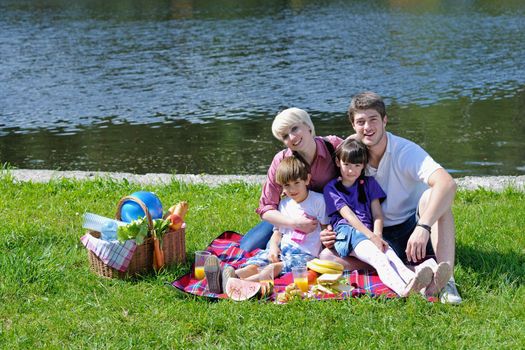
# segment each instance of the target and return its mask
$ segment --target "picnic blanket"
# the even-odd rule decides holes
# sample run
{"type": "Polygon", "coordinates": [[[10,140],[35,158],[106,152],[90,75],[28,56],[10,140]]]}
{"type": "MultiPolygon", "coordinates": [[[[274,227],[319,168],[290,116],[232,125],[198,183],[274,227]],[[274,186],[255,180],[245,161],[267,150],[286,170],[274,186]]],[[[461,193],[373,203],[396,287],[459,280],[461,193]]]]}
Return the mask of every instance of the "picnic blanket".
{"type": "MultiPolygon", "coordinates": [[[[316,299],[342,299],[366,295],[373,297],[382,296],[389,298],[397,297],[397,295],[381,281],[375,271],[362,270],[344,271],[344,277],[348,279],[349,284],[354,287],[350,292],[339,295],[326,295],[323,297],[316,297],[316,299]]],[[[220,261],[221,267],[228,264],[236,268],[242,264],[249,258],[257,253],[259,248],[249,252],[240,248],[239,245],[242,235],[231,231],[226,231],[212,241],[206,250],[217,256],[220,261]]],[[[172,282],[172,286],[183,292],[198,296],[202,296],[215,299],[220,299],[227,298],[227,294],[220,294],[210,293],[207,289],[206,279],[200,280],[195,279],[193,265],[191,272],[172,282]]],[[[274,301],[277,293],[283,292],[286,286],[294,281],[291,273],[287,273],[279,277],[274,280],[275,286],[274,293],[268,300],[274,301]]]]}
{"type": "Polygon", "coordinates": [[[137,246],[134,240],[127,240],[122,244],[117,240],[107,241],[94,237],[89,233],[87,233],[80,239],[84,246],[91,251],[107,265],[119,271],[124,272],[126,271],[129,265],[137,246]]]}

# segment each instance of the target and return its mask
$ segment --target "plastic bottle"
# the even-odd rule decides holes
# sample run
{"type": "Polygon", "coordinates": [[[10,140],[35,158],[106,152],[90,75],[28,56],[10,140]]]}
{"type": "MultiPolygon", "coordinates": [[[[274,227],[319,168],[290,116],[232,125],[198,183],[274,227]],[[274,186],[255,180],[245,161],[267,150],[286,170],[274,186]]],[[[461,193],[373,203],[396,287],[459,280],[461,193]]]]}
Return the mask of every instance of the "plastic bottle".
{"type": "Polygon", "coordinates": [[[108,221],[103,224],[101,231],[101,239],[108,241],[117,239],[117,230],[118,226],[116,222],[112,221],[108,221]]]}

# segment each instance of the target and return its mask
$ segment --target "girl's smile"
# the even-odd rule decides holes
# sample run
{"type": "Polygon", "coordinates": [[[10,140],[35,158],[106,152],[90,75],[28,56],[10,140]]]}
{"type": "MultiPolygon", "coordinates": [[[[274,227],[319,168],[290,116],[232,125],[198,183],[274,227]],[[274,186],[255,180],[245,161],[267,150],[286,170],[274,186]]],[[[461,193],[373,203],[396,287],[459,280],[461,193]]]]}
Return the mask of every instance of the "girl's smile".
{"type": "Polygon", "coordinates": [[[358,179],[362,172],[364,168],[364,163],[357,163],[357,164],[339,161],[338,164],[340,168],[342,179],[343,184],[347,187],[351,186],[358,179]]]}

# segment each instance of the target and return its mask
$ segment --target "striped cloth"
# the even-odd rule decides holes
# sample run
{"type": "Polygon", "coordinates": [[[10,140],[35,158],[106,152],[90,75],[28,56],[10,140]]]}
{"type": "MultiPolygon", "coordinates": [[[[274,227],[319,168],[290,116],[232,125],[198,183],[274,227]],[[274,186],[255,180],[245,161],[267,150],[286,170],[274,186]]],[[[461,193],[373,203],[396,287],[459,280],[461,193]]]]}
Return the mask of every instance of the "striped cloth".
{"type": "MultiPolygon", "coordinates": [[[[383,296],[389,298],[398,297],[395,293],[385,285],[381,281],[375,271],[357,270],[352,271],[345,271],[344,275],[354,289],[339,296],[331,295],[327,295],[322,299],[342,299],[367,295],[372,297],[383,296]]],[[[226,231],[217,238],[205,249],[219,258],[221,266],[230,265],[236,269],[246,262],[246,260],[256,255],[261,249],[256,249],[250,252],[244,251],[238,246],[242,235],[230,231],[226,231]]],[[[202,296],[214,299],[220,299],[227,298],[227,294],[217,294],[208,292],[206,280],[196,280],[194,276],[194,271],[192,265],[191,272],[172,282],[171,285],[180,291],[198,296],[202,296]]],[[[291,273],[287,273],[274,280],[275,285],[274,294],[269,300],[274,301],[276,293],[283,292],[286,286],[294,281],[291,273]]]]}
{"type": "Polygon", "coordinates": [[[108,241],[97,238],[88,233],[83,236],[80,239],[84,246],[91,251],[107,265],[119,271],[124,272],[126,271],[133,255],[136,249],[136,244],[134,240],[128,240],[121,244],[118,240],[108,241]]]}

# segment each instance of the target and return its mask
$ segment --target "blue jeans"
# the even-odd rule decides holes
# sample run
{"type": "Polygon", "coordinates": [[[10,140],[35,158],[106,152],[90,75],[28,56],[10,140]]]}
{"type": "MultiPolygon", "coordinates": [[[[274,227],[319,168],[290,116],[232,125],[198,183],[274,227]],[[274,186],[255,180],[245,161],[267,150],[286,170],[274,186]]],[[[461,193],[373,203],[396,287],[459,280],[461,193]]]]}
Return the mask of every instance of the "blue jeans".
{"type": "Polygon", "coordinates": [[[257,248],[261,249],[265,249],[273,233],[273,225],[265,221],[262,221],[246,233],[243,237],[240,242],[240,248],[247,251],[251,251],[257,248]]]}
{"type": "Polygon", "coordinates": [[[341,257],[345,257],[349,256],[356,246],[361,242],[368,239],[364,234],[356,229],[350,225],[346,224],[340,224],[335,228],[336,236],[336,241],[334,247],[337,252],[341,257]]]}

